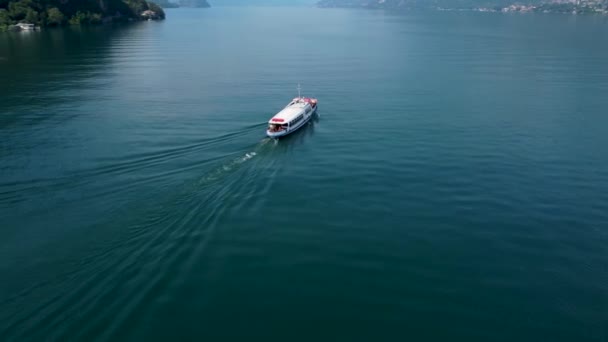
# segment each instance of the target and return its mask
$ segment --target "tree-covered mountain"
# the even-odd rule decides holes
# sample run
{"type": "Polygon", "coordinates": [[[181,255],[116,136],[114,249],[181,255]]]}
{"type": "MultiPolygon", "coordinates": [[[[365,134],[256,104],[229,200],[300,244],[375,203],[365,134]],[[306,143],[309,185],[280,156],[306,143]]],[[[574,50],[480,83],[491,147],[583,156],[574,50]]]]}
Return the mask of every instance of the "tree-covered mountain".
{"type": "Polygon", "coordinates": [[[104,22],[134,20],[151,18],[164,19],[165,15],[162,9],[155,3],[143,0],[0,0],[0,29],[21,22],[25,22],[42,26],[55,26],[67,24],[96,24],[104,22]]]}
{"type": "Polygon", "coordinates": [[[211,0],[213,7],[235,7],[239,6],[252,7],[259,6],[264,7],[269,6],[290,7],[299,7],[308,6],[312,7],[316,4],[318,0],[211,0]]]}

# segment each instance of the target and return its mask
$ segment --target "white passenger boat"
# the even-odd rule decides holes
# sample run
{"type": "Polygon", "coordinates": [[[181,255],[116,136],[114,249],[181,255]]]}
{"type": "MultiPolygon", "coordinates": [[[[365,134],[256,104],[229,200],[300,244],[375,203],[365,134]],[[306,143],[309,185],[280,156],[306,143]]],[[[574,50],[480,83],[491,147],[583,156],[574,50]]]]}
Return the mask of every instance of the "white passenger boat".
{"type": "Polygon", "coordinates": [[[305,125],[312,117],[316,113],[317,107],[317,99],[302,97],[300,93],[300,87],[298,84],[298,97],[293,99],[288,105],[269,120],[269,125],[267,129],[267,136],[274,138],[279,138],[294,132],[305,125]]]}
{"type": "Polygon", "coordinates": [[[26,23],[19,23],[13,26],[15,27],[15,28],[22,31],[33,31],[37,29],[37,28],[34,24],[26,23]]]}

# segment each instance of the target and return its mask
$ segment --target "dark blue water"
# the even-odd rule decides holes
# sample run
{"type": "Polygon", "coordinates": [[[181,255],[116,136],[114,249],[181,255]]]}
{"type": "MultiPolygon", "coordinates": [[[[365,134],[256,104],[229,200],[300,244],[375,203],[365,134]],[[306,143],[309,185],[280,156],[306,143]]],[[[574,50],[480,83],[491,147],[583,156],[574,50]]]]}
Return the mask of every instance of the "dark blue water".
{"type": "Polygon", "coordinates": [[[390,14],[374,11],[285,8],[216,8],[205,10],[169,10],[164,22],[0,35],[0,341],[82,340],[87,341],[151,340],[382,341],[410,340],[515,341],[607,341],[608,335],[608,21],[604,17],[439,13],[390,14]],[[319,117],[292,137],[278,141],[264,138],[265,122],[294,96],[299,82],[307,95],[320,98],[319,117]]]}

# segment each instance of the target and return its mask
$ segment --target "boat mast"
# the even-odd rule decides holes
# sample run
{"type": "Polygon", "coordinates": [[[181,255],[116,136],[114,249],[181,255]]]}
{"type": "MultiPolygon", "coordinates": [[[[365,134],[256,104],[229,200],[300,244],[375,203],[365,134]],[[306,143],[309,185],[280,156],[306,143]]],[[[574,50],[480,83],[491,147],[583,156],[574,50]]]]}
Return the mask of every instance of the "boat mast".
{"type": "Polygon", "coordinates": [[[298,88],[297,86],[298,94],[298,98],[301,98],[301,88],[299,82],[298,84],[298,88]]]}

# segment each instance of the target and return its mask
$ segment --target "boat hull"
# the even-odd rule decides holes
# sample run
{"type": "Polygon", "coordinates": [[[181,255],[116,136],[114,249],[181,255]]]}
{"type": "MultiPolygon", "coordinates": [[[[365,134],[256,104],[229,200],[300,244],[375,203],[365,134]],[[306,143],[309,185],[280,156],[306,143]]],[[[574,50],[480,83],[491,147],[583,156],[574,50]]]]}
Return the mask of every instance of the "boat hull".
{"type": "Polygon", "coordinates": [[[303,120],[296,126],[290,128],[286,130],[276,132],[272,132],[269,130],[266,131],[266,135],[271,138],[277,139],[288,135],[297,131],[308,123],[315,114],[316,114],[318,105],[316,105],[310,113],[309,115],[305,116],[303,120]]]}

